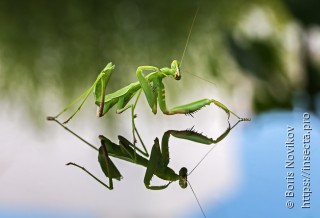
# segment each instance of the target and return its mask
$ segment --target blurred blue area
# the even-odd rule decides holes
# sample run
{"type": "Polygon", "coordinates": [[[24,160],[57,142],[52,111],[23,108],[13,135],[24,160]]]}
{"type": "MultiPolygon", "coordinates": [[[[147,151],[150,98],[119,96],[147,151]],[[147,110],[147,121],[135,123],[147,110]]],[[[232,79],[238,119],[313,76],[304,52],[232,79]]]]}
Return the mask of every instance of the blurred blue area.
{"type": "Polygon", "coordinates": [[[91,214],[88,213],[90,212],[76,211],[65,211],[61,210],[59,211],[40,209],[30,209],[24,208],[26,209],[18,208],[0,206],[0,218],[89,218],[96,217],[91,214]]]}
{"type": "MultiPolygon", "coordinates": [[[[265,113],[252,119],[252,124],[247,126],[243,131],[244,137],[242,140],[241,145],[243,164],[244,180],[241,188],[233,198],[223,202],[211,206],[206,204],[203,205],[207,217],[214,217],[233,218],[237,217],[256,218],[284,217],[297,218],[308,218],[319,217],[320,189],[318,181],[320,181],[320,171],[318,170],[320,163],[320,150],[319,146],[320,138],[320,122],[316,115],[310,113],[311,135],[310,161],[311,163],[311,192],[310,208],[301,208],[302,204],[302,200],[303,188],[301,172],[303,157],[303,136],[306,132],[303,128],[303,111],[293,112],[276,112],[265,113]],[[287,126],[294,127],[294,169],[285,168],[285,162],[287,158],[287,149],[285,143],[287,139],[287,126]],[[287,183],[286,176],[289,171],[294,171],[294,198],[285,197],[285,192],[287,189],[287,183]],[[291,200],[295,203],[294,208],[290,209],[286,208],[286,201],[291,200]]],[[[198,210],[193,212],[187,217],[202,217],[201,212],[198,210]]]]}

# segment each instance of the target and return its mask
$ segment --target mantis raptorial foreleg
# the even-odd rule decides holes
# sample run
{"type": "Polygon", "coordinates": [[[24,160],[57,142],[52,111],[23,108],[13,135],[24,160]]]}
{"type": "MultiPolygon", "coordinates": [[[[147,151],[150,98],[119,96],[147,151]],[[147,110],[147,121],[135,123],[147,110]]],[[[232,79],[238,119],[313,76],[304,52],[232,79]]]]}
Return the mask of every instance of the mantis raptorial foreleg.
{"type": "Polygon", "coordinates": [[[213,99],[203,99],[183,105],[175,107],[171,109],[168,109],[166,105],[165,94],[165,88],[163,83],[161,79],[155,79],[154,82],[158,90],[158,100],[159,106],[161,110],[164,114],[170,115],[179,114],[189,114],[191,115],[199,110],[204,107],[213,103],[227,113],[229,120],[230,114],[230,113],[237,117],[238,119],[242,121],[247,121],[251,119],[246,118],[242,118],[237,115],[226,107],[225,105],[218,101],[213,99]]]}
{"type": "Polygon", "coordinates": [[[138,79],[142,89],[143,90],[149,105],[152,110],[152,111],[155,115],[157,112],[157,99],[153,89],[143,73],[144,70],[151,70],[157,72],[159,72],[159,70],[157,67],[149,66],[141,66],[137,68],[136,75],[138,79]]]}
{"type": "MultiPolygon", "coordinates": [[[[196,132],[192,128],[188,130],[179,131],[175,130],[169,130],[165,132],[162,138],[161,145],[161,149],[160,151],[159,141],[157,137],[154,141],[154,145],[153,145],[144,180],[146,188],[154,190],[159,190],[167,188],[171,182],[179,179],[179,183],[182,188],[187,188],[187,177],[195,168],[187,175],[187,168],[182,168],[179,172],[180,180],[170,167],[168,167],[170,159],[169,148],[169,142],[170,136],[174,136],[174,137],[207,145],[216,144],[225,138],[229,133],[240,121],[240,120],[231,127],[229,122],[229,125],[225,132],[222,133],[218,138],[214,139],[208,137],[196,132]],[[151,180],[154,175],[156,175],[161,178],[170,182],[165,185],[158,186],[154,186],[150,185],[151,180]]],[[[207,156],[214,147],[213,146],[205,156],[207,156]]],[[[196,166],[196,167],[203,161],[204,157],[196,166]]]]}
{"type": "Polygon", "coordinates": [[[169,182],[165,185],[158,186],[154,186],[150,185],[150,182],[153,176],[154,175],[158,172],[157,171],[161,172],[162,171],[167,170],[167,165],[164,165],[162,155],[160,150],[159,141],[157,137],[154,141],[154,144],[152,148],[150,157],[145,175],[144,180],[145,187],[152,190],[161,190],[167,188],[170,184],[172,182],[169,182]]]}

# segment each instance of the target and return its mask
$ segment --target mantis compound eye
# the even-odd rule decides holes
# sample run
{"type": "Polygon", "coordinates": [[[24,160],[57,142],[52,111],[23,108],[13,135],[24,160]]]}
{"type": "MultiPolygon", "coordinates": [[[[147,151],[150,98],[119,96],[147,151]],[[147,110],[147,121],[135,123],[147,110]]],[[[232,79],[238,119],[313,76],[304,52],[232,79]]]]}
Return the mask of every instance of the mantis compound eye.
{"type": "Polygon", "coordinates": [[[180,70],[178,61],[176,60],[174,60],[171,64],[171,69],[174,73],[174,77],[176,80],[180,80],[181,78],[180,70]]]}
{"type": "Polygon", "coordinates": [[[187,168],[183,167],[182,167],[179,172],[179,176],[187,178],[187,172],[188,172],[187,168]]]}
{"type": "Polygon", "coordinates": [[[186,188],[188,184],[187,183],[187,168],[183,167],[182,167],[179,172],[179,176],[181,176],[180,180],[179,178],[179,183],[180,187],[184,189],[186,188]]]}

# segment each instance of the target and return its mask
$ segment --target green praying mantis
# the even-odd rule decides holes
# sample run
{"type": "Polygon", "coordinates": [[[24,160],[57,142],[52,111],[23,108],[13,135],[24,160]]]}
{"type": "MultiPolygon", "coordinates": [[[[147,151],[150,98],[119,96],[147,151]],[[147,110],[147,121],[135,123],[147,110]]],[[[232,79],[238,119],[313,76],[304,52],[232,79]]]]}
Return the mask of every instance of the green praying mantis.
{"type": "MultiPolygon", "coordinates": [[[[145,167],[146,171],[144,181],[146,188],[154,190],[159,190],[167,188],[173,182],[178,181],[181,188],[185,188],[189,185],[193,189],[188,181],[188,177],[193,170],[189,174],[187,169],[183,166],[177,173],[169,167],[169,139],[171,136],[182,139],[208,145],[217,143],[227,136],[232,128],[242,121],[250,121],[250,118],[243,118],[239,116],[222,103],[214,99],[206,98],[186,104],[178,106],[172,108],[168,108],[166,102],[166,92],[163,80],[166,78],[171,78],[179,81],[182,77],[182,72],[181,70],[182,62],[198,10],[197,11],[193,20],[180,63],[176,60],[173,60],[170,67],[159,68],[154,66],[138,66],[136,72],[137,82],[132,83],[112,93],[106,93],[107,86],[115,66],[112,62],[108,63],[100,73],[95,81],[89,88],[54,117],[48,117],[47,119],[56,122],[71,133],[99,152],[98,159],[101,168],[105,176],[109,178],[109,184],[103,182],[83,167],[75,163],[70,162],[66,165],[71,165],[81,169],[108,189],[113,189],[113,179],[118,180],[122,178],[121,174],[110,158],[115,157],[145,167]],[[229,123],[229,128],[219,137],[215,140],[196,132],[191,129],[182,131],[170,130],[163,134],[160,147],[160,140],[156,138],[152,147],[150,155],[140,136],[135,124],[135,109],[142,92],[145,96],[152,113],[156,114],[159,107],[162,112],[167,115],[173,115],[180,114],[191,115],[206,106],[213,104],[226,112],[228,118],[233,114],[239,121],[231,128],[229,123]],[[97,116],[101,117],[107,114],[112,108],[116,107],[116,113],[119,114],[129,109],[131,110],[131,122],[133,139],[132,143],[122,136],[118,136],[119,144],[114,143],[107,138],[101,135],[99,137],[101,144],[99,149],[87,142],[69,129],[64,124],[68,123],[80,110],[91,93],[93,93],[94,101],[97,106],[97,116]],[[58,117],[78,103],[80,104],[70,117],[62,123],[58,122],[58,117]],[[151,185],[152,176],[156,176],[168,182],[163,185],[151,185]],[[143,148],[141,149],[136,146],[137,141],[136,136],[137,136],[143,148]],[[131,100],[136,96],[134,103],[131,100]]],[[[196,167],[198,166],[207,155],[206,154],[196,167]]],[[[213,146],[207,154],[214,148],[213,146]]],[[[203,212],[198,200],[197,200],[200,207],[203,212]]]]}
{"type": "Polygon", "coordinates": [[[189,185],[196,198],[203,215],[205,215],[201,206],[188,180],[188,177],[194,170],[214,148],[213,146],[188,175],[187,167],[182,167],[177,173],[168,166],[170,158],[169,149],[169,140],[172,135],[173,137],[207,145],[216,144],[224,139],[237,124],[243,120],[238,120],[238,122],[231,127],[229,122],[228,129],[216,139],[209,138],[201,133],[194,131],[193,127],[190,129],[180,131],[176,130],[168,130],[163,134],[161,142],[161,150],[159,139],[155,138],[151,151],[150,158],[147,160],[147,155],[140,151],[140,155],[136,152],[136,146],[124,137],[120,135],[118,136],[119,144],[114,143],[103,135],[99,136],[101,144],[99,149],[82,138],[53,117],[46,118],[57,123],[69,132],[84,142],[92,148],[98,151],[98,160],[101,168],[104,174],[109,180],[108,185],[99,179],[82,166],[72,162],[67,163],[66,165],[72,165],[82,170],[105,187],[111,190],[113,189],[113,179],[121,181],[122,175],[109,157],[113,157],[145,167],[146,169],[144,180],[145,188],[153,190],[161,190],[166,188],[173,182],[178,181],[181,188],[185,189],[189,185]],[[151,179],[155,176],[167,182],[165,185],[151,185],[151,179]]]}
{"type": "MultiPolygon", "coordinates": [[[[155,115],[157,112],[158,104],[160,109],[164,114],[169,115],[182,114],[191,115],[206,106],[213,104],[225,111],[229,119],[231,113],[233,115],[241,121],[249,121],[249,118],[242,118],[240,117],[221,102],[214,99],[206,98],[176,107],[168,108],[166,102],[166,93],[163,81],[166,78],[172,78],[178,81],[182,78],[181,67],[182,62],[191,33],[198,10],[197,9],[192,23],[185,48],[181,60],[181,65],[177,60],[173,60],[170,67],[159,68],[154,66],[139,66],[136,71],[137,82],[128,85],[112,93],[107,94],[106,89],[111,75],[116,66],[111,63],[113,62],[108,63],[98,76],[93,85],[59,113],[59,114],[54,117],[57,118],[66,111],[72,107],[82,99],[82,101],[78,107],[64,123],[65,124],[73,118],[81,108],[89,96],[92,91],[93,93],[95,103],[98,107],[96,116],[101,117],[108,113],[111,108],[116,107],[116,113],[119,114],[131,108],[131,123],[132,127],[133,143],[136,144],[136,135],[141,138],[137,130],[135,123],[135,108],[142,92],[143,92],[151,110],[155,115]],[[136,96],[135,102],[131,104],[131,99],[136,96]],[[145,75],[145,71],[151,71],[149,74],[145,75]]],[[[143,151],[139,150],[148,156],[148,152],[144,144],[142,142],[143,151]]],[[[139,149],[137,146],[135,149],[139,149]]]]}
{"type": "MultiPolygon", "coordinates": [[[[181,80],[181,75],[178,61],[174,60],[171,65],[171,68],[163,68],[159,69],[153,66],[141,66],[137,68],[136,74],[138,81],[127,86],[112,93],[108,94],[105,93],[108,82],[112,72],[115,67],[112,63],[108,63],[106,67],[101,71],[93,85],[55,117],[57,118],[76,103],[83,97],[83,100],[77,110],[63,123],[65,124],[70,121],[81,108],[91,92],[93,91],[95,103],[98,107],[97,116],[100,117],[106,114],[110,109],[116,105],[116,113],[120,114],[131,107],[131,117],[133,140],[134,138],[134,145],[136,141],[135,132],[140,139],[140,136],[135,125],[134,119],[136,116],[134,111],[142,90],[144,93],[148,103],[153,113],[157,114],[157,105],[158,103],[162,112],[167,115],[184,114],[189,114],[191,115],[204,107],[213,103],[227,113],[229,119],[231,113],[241,121],[249,121],[249,118],[241,118],[236,114],[230,110],[223,104],[216,100],[207,98],[169,109],[167,107],[165,97],[165,88],[162,80],[167,77],[170,77],[176,80],[181,80]],[[137,94],[137,96],[134,104],[129,104],[130,100],[137,94]],[[151,70],[152,72],[144,76],[143,71],[151,70]]],[[[149,154],[144,144],[142,144],[145,154],[149,154]]]]}

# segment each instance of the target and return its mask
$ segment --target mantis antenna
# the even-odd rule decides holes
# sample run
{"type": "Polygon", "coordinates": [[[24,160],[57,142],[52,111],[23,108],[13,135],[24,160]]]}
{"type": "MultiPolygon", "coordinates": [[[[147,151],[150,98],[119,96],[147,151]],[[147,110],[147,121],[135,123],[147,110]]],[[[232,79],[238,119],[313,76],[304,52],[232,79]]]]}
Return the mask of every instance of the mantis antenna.
{"type": "MultiPolygon", "coordinates": [[[[188,176],[191,175],[191,174],[200,164],[211,152],[216,146],[218,144],[215,144],[203,157],[196,165],[191,171],[188,175],[188,176]]],[[[202,207],[199,200],[198,199],[189,181],[187,180],[188,183],[193,193],[193,195],[194,195],[201,210],[204,217],[206,217],[206,216],[202,207]]],[[[240,124],[240,120],[230,128],[230,130],[234,128],[239,122],[240,124]]]]}
{"type": "MultiPolygon", "coordinates": [[[[215,144],[203,157],[190,172],[188,175],[188,176],[191,175],[191,174],[200,164],[211,152],[216,146],[218,144],[215,144]]],[[[230,129],[230,131],[241,122],[241,120],[237,120],[239,121],[235,123],[230,129]]]]}
{"type": "MultiPolygon", "coordinates": [[[[187,39],[183,52],[180,62],[180,68],[182,68],[182,65],[185,53],[186,53],[187,47],[189,43],[189,41],[193,28],[195,21],[199,10],[199,6],[196,11],[190,28],[187,39]]],[[[216,84],[212,82],[197,75],[187,72],[183,72],[191,75],[197,77],[197,78],[210,83],[214,85],[216,85],[216,84]]]]}
{"type": "Polygon", "coordinates": [[[202,207],[201,206],[201,205],[193,189],[189,181],[187,180],[188,183],[193,193],[200,208],[204,217],[206,218],[206,216],[202,207]]]}
{"type": "Polygon", "coordinates": [[[198,163],[190,172],[188,175],[188,176],[191,175],[191,174],[200,164],[210,153],[216,146],[216,143],[203,157],[198,163]]]}
{"type": "Polygon", "coordinates": [[[199,7],[198,7],[195,13],[190,29],[187,39],[183,52],[180,63],[180,67],[182,67],[182,65],[184,57],[189,41],[191,35],[195,20],[197,16],[199,9],[199,7]]]}

